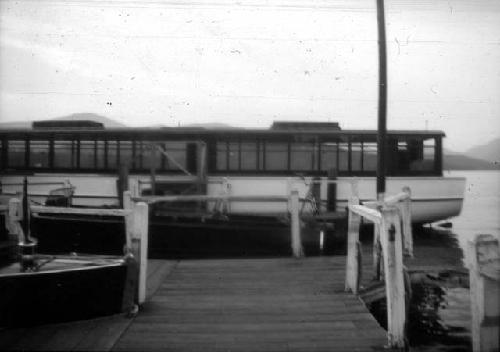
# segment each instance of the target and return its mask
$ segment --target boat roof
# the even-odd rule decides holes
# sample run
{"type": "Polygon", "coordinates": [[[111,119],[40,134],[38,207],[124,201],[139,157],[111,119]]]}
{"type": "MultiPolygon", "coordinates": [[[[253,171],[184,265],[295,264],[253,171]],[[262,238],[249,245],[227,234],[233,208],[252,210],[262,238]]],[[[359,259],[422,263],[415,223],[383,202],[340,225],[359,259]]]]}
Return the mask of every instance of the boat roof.
{"type": "MultiPolygon", "coordinates": [[[[127,136],[136,137],[140,135],[160,137],[171,137],[175,139],[182,137],[189,139],[213,137],[242,137],[249,138],[298,135],[303,136],[314,136],[331,137],[348,135],[353,136],[359,135],[368,136],[376,136],[379,131],[366,129],[340,129],[338,122],[309,122],[277,121],[269,128],[242,128],[227,126],[223,126],[215,128],[206,128],[201,126],[191,127],[111,127],[98,126],[87,121],[74,121],[59,125],[53,122],[43,123],[34,122],[32,128],[3,128],[0,124],[0,136],[28,136],[32,137],[39,136],[59,136],[75,134],[83,136],[92,135],[93,137],[104,136],[126,137],[127,136]]],[[[388,130],[387,135],[428,136],[445,136],[444,132],[437,130],[388,130]]]]}

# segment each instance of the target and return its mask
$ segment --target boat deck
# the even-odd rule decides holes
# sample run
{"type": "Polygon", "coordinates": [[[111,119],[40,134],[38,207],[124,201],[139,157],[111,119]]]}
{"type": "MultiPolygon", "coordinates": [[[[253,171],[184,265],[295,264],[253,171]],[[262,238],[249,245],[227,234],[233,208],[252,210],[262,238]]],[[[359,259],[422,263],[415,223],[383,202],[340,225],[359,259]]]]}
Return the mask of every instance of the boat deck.
{"type": "Polygon", "coordinates": [[[148,299],[136,317],[128,318],[121,315],[71,323],[47,325],[33,328],[13,329],[0,331],[0,350],[31,350],[170,351],[365,351],[382,350],[387,340],[386,333],[358,298],[344,291],[345,256],[304,258],[299,260],[289,258],[185,260],[177,261],[150,260],[148,271],[148,299]]]}

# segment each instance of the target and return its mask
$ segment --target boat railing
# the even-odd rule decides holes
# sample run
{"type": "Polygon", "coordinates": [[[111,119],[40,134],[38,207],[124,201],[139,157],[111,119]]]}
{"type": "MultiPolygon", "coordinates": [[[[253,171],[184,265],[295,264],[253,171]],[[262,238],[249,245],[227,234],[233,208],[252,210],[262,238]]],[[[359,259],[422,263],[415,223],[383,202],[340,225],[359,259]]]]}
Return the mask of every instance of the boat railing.
{"type": "Polygon", "coordinates": [[[405,336],[406,310],[409,300],[405,290],[405,275],[403,261],[403,248],[405,248],[405,254],[413,255],[413,242],[411,238],[411,217],[410,213],[411,195],[410,189],[406,187],[396,195],[385,198],[383,202],[367,202],[362,205],[354,199],[348,207],[348,222],[346,272],[345,289],[355,294],[359,294],[362,271],[362,248],[359,239],[359,232],[362,219],[374,224],[373,262],[375,273],[374,277],[377,281],[381,279],[381,266],[383,266],[384,278],[386,288],[388,335],[388,345],[393,348],[404,348],[407,342],[405,336]]]}
{"type": "MultiPolygon", "coordinates": [[[[137,300],[139,305],[145,301],[146,295],[147,257],[148,243],[148,204],[143,202],[133,202],[129,191],[124,193],[125,204],[123,209],[101,208],[84,208],[64,207],[37,205],[30,204],[29,209],[30,213],[57,214],[71,214],[91,216],[109,216],[124,217],[125,221],[125,232],[126,236],[125,259],[127,260],[132,259],[136,261],[139,268],[137,278],[137,300]]],[[[11,234],[19,238],[24,238],[23,230],[20,224],[24,217],[21,198],[12,197],[9,201],[6,214],[8,227],[11,234]]]]}

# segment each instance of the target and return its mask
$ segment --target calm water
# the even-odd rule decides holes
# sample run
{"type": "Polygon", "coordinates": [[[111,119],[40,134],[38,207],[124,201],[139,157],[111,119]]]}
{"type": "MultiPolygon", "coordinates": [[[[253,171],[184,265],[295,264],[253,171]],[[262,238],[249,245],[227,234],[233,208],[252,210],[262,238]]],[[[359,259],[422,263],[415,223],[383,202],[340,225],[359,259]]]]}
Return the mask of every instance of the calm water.
{"type": "Polygon", "coordinates": [[[445,174],[447,176],[462,176],[467,178],[467,183],[465,193],[465,200],[462,212],[460,216],[452,220],[453,226],[453,232],[457,234],[460,245],[464,248],[467,240],[472,239],[475,234],[482,233],[487,233],[500,237],[500,171],[452,171],[445,174]]]}
{"type": "MultiPolygon", "coordinates": [[[[416,273],[411,276],[413,293],[410,310],[409,335],[411,350],[416,351],[470,351],[470,294],[468,286],[469,281],[467,273],[440,271],[438,266],[436,271],[432,273],[416,273]]],[[[415,246],[426,249],[415,255],[421,256],[415,260],[432,262],[435,256],[439,256],[441,261],[446,262],[446,255],[455,251],[456,264],[460,265],[460,256],[464,255],[467,242],[477,234],[491,234],[500,238],[500,171],[450,171],[445,176],[462,176],[467,178],[464,203],[461,215],[451,220],[453,227],[447,231],[435,227],[431,228],[425,228],[415,234],[415,246]]],[[[385,327],[385,301],[381,300],[370,307],[372,312],[385,327]]]]}

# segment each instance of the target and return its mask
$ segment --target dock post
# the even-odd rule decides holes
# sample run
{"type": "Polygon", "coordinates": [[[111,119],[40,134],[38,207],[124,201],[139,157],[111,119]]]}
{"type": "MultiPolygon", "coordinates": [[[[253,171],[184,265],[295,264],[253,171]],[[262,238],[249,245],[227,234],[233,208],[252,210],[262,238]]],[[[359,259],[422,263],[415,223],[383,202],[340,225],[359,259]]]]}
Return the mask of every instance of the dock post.
{"type": "Polygon", "coordinates": [[[130,191],[126,191],[123,195],[124,203],[124,209],[131,212],[125,216],[126,234],[126,251],[131,252],[138,266],[137,289],[137,298],[138,304],[144,303],[146,296],[146,283],[147,271],[148,249],[148,233],[149,219],[148,206],[146,203],[142,202],[136,204],[132,201],[130,191]]]}
{"type": "Polygon", "coordinates": [[[361,277],[361,246],[359,240],[359,233],[361,218],[361,216],[350,210],[348,212],[348,233],[346,272],[345,290],[350,291],[354,294],[358,294],[361,277]]]}
{"type": "Polygon", "coordinates": [[[21,200],[17,198],[10,198],[8,206],[8,210],[6,218],[6,226],[9,233],[9,237],[13,239],[18,242],[24,237],[23,230],[20,224],[20,222],[23,218],[21,200]]]}
{"type": "Polygon", "coordinates": [[[499,241],[491,235],[483,234],[479,234],[473,241],[469,241],[466,255],[469,271],[472,321],[471,322],[472,346],[474,352],[493,351],[499,351],[499,336],[500,331],[499,327],[500,305],[500,254],[499,241]]]}
{"type": "Polygon", "coordinates": [[[138,255],[139,270],[138,289],[138,303],[141,304],[145,302],[146,296],[148,253],[148,229],[149,223],[148,206],[145,202],[140,202],[134,206],[134,240],[139,242],[138,255]]]}
{"type": "Polygon", "coordinates": [[[413,258],[414,254],[413,253],[413,238],[411,220],[411,191],[409,187],[403,187],[403,192],[407,194],[407,198],[403,202],[401,205],[401,213],[403,225],[404,250],[404,255],[413,258]]]}
{"type": "Polygon", "coordinates": [[[406,315],[405,298],[405,292],[403,266],[402,243],[401,224],[396,207],[385,207],[381,209],[382,219],[380,226],[380,236],[383,254],[384,269],[387,303],[388,343],[391,348],[405,348],[406,343],[405,334],[406,315]]]}
{"type": "Polygon", "coordinates": [[[294,189],[291,191],[290,198],[290,212],[291,242],[292,251],[294,257],[299,258],[303,256],[303,250],[301,240],[299,210],[299,196],[298,191],[294,189]]]}

